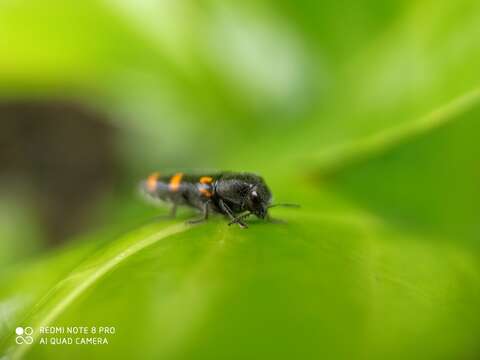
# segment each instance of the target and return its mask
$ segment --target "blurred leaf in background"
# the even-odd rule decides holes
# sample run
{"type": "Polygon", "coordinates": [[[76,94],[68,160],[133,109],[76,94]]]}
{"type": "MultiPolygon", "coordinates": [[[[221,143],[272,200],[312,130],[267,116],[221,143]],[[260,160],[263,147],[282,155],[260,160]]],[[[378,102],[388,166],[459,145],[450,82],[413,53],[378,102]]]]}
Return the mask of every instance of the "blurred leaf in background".
{"type": "Polygon", "coordinates": [[[0,3],[1,186],[0,199],[0,351],[10,358],[108,358],[235,359],[256,358],[401,359],[478,358],[480,351],[475,334],[480,326],[479,188],[480,78],[480,3],[472,0],[448,1],[254,1],[86,0],[81,2],[16,0],[0,3]],[[155,169],[180,169],[253,171],[263,174],[278,201],[301,202],[301,210],[275,209],[275,216],[289,220],[285,226],[254,222],[246,232],[226,225],[222,218],[194,228],[182,224],[191,213],[185,210],[177,221],[149,222],[160,211],[142,204],[133,192],[139,179],[155,169]],[[117,332],[104,346],[19,346],[14,344],[14,328],[18,326],[116,326],[117,332]]]}

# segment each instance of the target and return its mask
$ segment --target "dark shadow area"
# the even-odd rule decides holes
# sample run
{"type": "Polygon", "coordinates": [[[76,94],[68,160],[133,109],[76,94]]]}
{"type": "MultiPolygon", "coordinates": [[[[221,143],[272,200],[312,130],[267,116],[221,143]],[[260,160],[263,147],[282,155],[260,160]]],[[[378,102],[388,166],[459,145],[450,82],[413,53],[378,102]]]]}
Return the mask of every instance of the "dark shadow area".
{"type": "Polygon", "coordinates": [[[89,211],[102,194],[111,188],[118,167],[114,149],[114,129],[104,116],[82,105],[59,101],[46,102],[32,101],[18,101],[11,103],[0,103],[0,179],[11,184],[12,181],[20,183],[21,187],[12,187],[16,189],[26,189],[33,194],[35,208],[48,241],[48,246],[57,245],[69,237],[82,231],[94,222],[89,215],[89,211]]]}

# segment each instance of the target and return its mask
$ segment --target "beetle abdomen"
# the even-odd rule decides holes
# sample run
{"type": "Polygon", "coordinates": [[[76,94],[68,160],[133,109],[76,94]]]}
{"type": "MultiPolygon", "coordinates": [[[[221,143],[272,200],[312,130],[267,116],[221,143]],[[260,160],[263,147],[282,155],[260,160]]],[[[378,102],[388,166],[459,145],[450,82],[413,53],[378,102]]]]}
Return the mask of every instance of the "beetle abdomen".
{"type": "Polygon", "coordinates": [[[212,175],[204,175],[202,176],[190,175],[179,172],[172,174],[163,175],[157,171],[149,176],[142,184],[143,190],[151,197],[177,204],[183,204],[195,207],[200,207],[205,201],[214,195],[214,183],[216,176],[212,175]]]}

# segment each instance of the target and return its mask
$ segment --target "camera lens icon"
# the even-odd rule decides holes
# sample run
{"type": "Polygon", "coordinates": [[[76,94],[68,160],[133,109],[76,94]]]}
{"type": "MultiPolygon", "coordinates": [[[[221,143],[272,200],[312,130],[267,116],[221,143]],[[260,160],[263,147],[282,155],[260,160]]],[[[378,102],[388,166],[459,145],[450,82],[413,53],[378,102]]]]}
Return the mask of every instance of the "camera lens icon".
{"type": "Polygon", "coordinates": [[[15,330],[16,336],[15,340],[17,344],[32,344],[33,342],[33,332],[34,332],[32,327],[17,327],[15,330]]]}

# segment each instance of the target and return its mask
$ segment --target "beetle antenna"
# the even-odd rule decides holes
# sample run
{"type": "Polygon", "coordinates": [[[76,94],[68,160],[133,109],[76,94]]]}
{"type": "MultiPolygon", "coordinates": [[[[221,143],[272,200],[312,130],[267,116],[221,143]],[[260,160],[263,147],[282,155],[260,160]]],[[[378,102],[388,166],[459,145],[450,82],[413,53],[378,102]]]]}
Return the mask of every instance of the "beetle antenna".
{"type": "Polygon", "coordinates": [[[300,206],[299,204],[285,203],[280,203],[278,204],[273,204],[268,206],[267,208],[278,207],[286,207],[295,208],[299,208],[300,206]]]}

